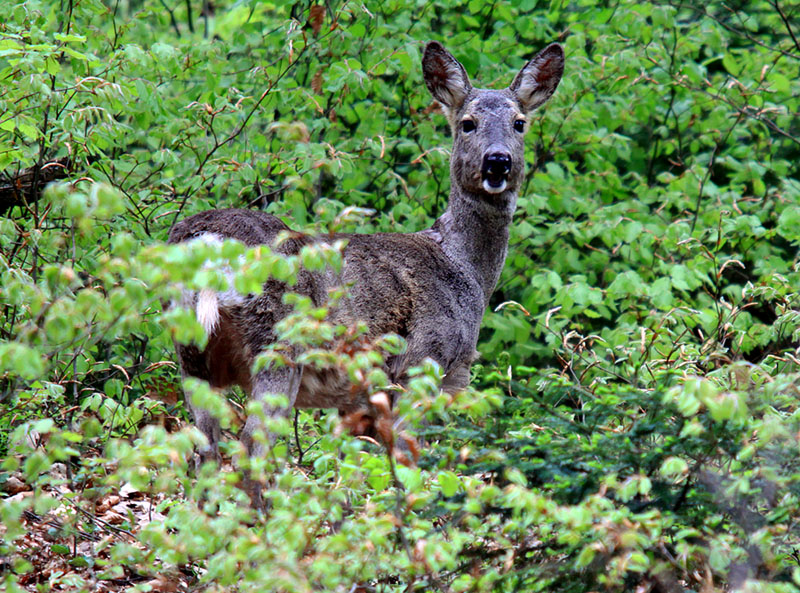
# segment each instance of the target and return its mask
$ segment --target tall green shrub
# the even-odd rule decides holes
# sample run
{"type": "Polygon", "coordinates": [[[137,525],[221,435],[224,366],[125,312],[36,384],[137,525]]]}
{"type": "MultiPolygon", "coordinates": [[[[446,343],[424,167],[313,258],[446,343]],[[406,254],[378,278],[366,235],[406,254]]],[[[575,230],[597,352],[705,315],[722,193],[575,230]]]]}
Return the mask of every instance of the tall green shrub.
{"type": "MultiPolygon", "coordinates": [[[[556,2],[311,2],[123,0],[24,0],[0,5],[0,439],[1,577],[7,590],[165,588],[169,582],[210,590],[673,591],[797,591],[800,585],[798,566],[798,241],[800,237],[800,53],[797,3],[752,0],[735,4],[556,2]],[[218,279],[202,265],[211,256],[236,268],[241,289],[254,290],[267,275],[289,278],[302,262],[268,259],[231,243],[220,253],[162,244],[173,221],[209,207],[261,208],[306,231],[420,231],[443,211],[449,188],[447,127],[422,84],[419,61],[423,41],[441,39],[481,86],[502,86],[542,45],[557,39],[567,50],[567,73],[554,99],[533,118],[527,176],[514,222],[507,264],[484,324],[471,392],[454,400],[437,392],[437,368],[421,368],[401,406],[425,440],[417,468],[400,465],[378,445],[347,436],[335,414],[301,413],[267,458],[253,461],[269,482],[270,513],[258,516],[248,508],[231,465],[190,470],[188,459],[201,437],[187,425],[171,341],[204,341],[191,312],[167,308],[181,284],[213,287],[218,279]]],[[[236,393],[231,404],[201,385],[189,384],[193,395],[216,403],[235,434],[247,403],[236,393]]],[[[371,370],[374,360],[355,357],[336,361],[371,370]]],[[[320,313],[299,307],[298,324],[320,313]]],[[[233,438],[225,446],[225,460],[238,451],[233,438]]]]}

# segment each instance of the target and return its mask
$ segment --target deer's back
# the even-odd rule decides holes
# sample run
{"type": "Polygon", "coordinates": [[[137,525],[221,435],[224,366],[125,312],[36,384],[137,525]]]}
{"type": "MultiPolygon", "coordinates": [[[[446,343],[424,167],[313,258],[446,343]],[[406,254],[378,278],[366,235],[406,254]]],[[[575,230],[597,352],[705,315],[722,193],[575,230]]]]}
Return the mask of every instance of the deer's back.
{"type": "MultiPolygon", "coordinates": [[[[206,234],[213,234],[223,239],[235,239],[251,247],[264,244],[272,245],[280,231],[290,231],[289,227],[279,219],[262,211],[229,208],[204,211],[189,217],[175,224],[170,231],[168,243],[178,243],[188,241],[206,234]]],[[[311,238],[296,232],[290,239],[282,243],[276,251],[286,254],[296,254],[302,246],[311,242],[311,238]]]]}
{"type": "Polygon", "coordinates": [[[297,254],[303,246],[322,241],[347,240],[342,277],[335,277],[329,273],[302,274],[303,278],[293,290],[312,296],[326,294],[327,290],[343,283],[349,286],[347,302],[336,315],[341,322],[365,321],[374,335],[392,332],[404,335],[426,323],[444,324],[452,331],[465,324],[479,324],[484,306],[483,295],[478,282],[447,257],[435,241],[425,234],[416,233],[339,234],[311,236],[296,232],[275,247],[275,240],[279,233],[292,230],[279,219],[264,212],[231,208],[201,212],[179,222],[170,230],[169,243],[177,243],[212,234],[221,239],[235,239],[249,246],[270,245],[276,252],[288,255],[297,254]]]}

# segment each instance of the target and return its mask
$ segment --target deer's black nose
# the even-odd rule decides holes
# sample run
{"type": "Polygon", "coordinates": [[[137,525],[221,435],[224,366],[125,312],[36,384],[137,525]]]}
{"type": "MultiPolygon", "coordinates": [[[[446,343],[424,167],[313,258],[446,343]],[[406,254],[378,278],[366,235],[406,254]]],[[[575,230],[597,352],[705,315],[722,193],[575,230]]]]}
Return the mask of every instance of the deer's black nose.
{"type": "Polygon", "coordinates": [[[494,178],[503,178],[509,174],[511,167],[511,157],[506,153],[495,152],[485,156],[484,158],[482,172],[485,177],[494,178]]]}
{"type": "Polygon", "coordinates": [[[502,191],[506,188],[512,162],[509,154],[504,152],[494,152],[484,156],[482,170],[483,188],[490,193],[497,193],[502,191]]]}

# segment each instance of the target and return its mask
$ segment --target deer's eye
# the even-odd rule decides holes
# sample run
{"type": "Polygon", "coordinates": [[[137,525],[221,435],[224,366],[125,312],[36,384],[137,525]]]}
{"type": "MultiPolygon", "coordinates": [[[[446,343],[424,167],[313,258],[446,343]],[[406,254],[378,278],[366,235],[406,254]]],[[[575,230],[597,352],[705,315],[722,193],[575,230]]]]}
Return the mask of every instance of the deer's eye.
{"type": "Polygon", "coordinates": [[[520,119],[518,119],[513,123],[514,130],[521,133],[524,132],[525,128],[525,121],[520,119]]]}
{"type": "Polygon", "coordinates": [[[463,132],[468,133],[473,131],[476,129],[476,125],[474,121],[472,120],[467,119],[462,121],[461,124],[463,132]]]}

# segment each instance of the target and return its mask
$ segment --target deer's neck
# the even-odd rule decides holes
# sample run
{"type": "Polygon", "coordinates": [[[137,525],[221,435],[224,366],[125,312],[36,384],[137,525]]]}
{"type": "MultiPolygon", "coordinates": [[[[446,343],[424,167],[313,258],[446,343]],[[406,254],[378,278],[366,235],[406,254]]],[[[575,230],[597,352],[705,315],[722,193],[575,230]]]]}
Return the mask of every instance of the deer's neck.
{"type": "Polygon", "coordinates": [[[454,185],[451,192],[447,210],[434,224],[429,232],[440,245],[444,252],[460,268],[475,277],[482,287],[486,304],[495,288],[505,261],[508,248],[509,228],[516,205],[516,192],[506,191],[495,196],[483,196],[468,192],[454,185]]]}

